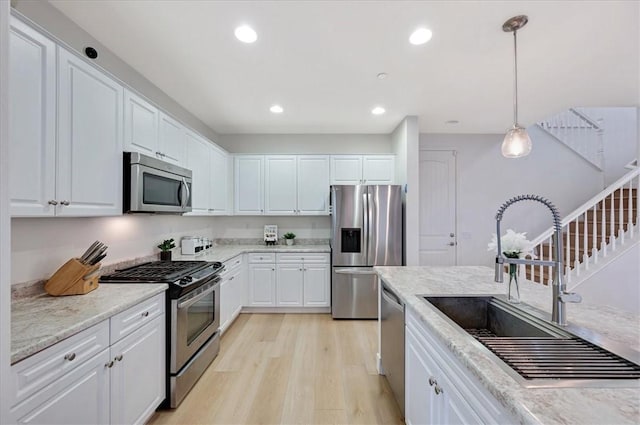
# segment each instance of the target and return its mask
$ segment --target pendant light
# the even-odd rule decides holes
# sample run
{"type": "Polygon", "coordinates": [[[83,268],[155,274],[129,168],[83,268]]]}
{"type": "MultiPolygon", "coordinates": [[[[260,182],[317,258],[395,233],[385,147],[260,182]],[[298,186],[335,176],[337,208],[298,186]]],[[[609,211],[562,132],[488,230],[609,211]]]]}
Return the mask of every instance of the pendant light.
{"type": "Polygon", "coordinates": [[[526,156],[531,152],[532,146],[530,138],[525,128],[521,127],[518,123],[518,95],[517,72],[517,31],[525,26],[529,18],[525,15],[520,15],[511,18],[504,23],[502,27],[504,32],[512,32],[514,41],[514,72],[515,76],[514,81],[514,123],[512,128],[507,131],[501,148],[503,156],[509,158],[517,158],[526,156]]]}

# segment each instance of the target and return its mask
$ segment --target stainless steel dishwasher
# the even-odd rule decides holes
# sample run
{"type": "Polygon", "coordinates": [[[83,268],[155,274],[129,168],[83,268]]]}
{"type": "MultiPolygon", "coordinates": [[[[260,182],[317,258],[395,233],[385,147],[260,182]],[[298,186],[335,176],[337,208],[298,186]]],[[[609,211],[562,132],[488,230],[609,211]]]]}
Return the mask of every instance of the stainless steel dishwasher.
{"type": "Polygon", "coordinates": [[[405,378],[405,328],[404,313],[405,305],[397,295],[382,281],[380,294],[381,316],[381,357],[382,371],[386,377],[402,413],[404,414],[405,390],[404,392],[405,378]]]}

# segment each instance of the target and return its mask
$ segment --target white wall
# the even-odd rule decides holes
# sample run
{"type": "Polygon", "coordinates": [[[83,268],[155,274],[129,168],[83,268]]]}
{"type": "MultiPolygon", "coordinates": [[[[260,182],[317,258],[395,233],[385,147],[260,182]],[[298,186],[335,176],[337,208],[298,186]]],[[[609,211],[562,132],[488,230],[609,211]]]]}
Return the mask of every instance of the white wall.
{"type": "Polygon", "coordinates": [[[586,303],[602,305],[608,305],[636,314],[640,314],[640,242],[636,242],[630,249],[614,259],[600,270],[577,286],[569,289],[580,294],[586,303]]]}
{"type": "Polygon", "coordinates": [[[237,134],[233,135],[221,135],[217,142],[231,153],[279,154],[365,154],[388,153],[392,152],[390,139],[389,135],[379,134],[237,134]]]}
{"type": "MultiPolygon", "coordinates": [[[[501,204],[511,197],[522,194],[534,194],[546,197],[559,208],[561,215],[566,215],[601,189],[601,174],[583,160],[576,160],[576,155],[561,143],[539,143],[541,129],[532,126],[529,130],[533,145],[532,153],[525,158],[515,159],[504,158],[500,151],[503,135],[420,134],[420,150],[457,150],[457,224],[458,238],[457,255],[458,265],[492,265],[495,254],[487,251],[487,244],[495,230],[495,215],[501,204]]],[[[552,225],[550,213],[542,204],[530,201],[516,203],[506,212],[501,224],[503,233],[510,227],[519,232],[526,231],[528,239],[533,239],[552,225]]]]}

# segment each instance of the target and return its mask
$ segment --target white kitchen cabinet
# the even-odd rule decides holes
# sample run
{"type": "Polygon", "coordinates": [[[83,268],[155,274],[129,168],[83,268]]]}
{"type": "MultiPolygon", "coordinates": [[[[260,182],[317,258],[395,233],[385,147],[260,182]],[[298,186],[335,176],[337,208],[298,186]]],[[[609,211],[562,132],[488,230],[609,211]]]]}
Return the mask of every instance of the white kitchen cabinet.
{"type": "Polygon", "coordinates": [[[331,158],[331,185],[382,184],[393,184],[395,173],[395,155],[333,155],[331,158]]]}
{"type": "Polygon", "coordinates": [[[210,143],[191,131],[187,131],[186,135],[187,145],[187,168],[192,171],[192,214],[208,214],[210,206],[210,196],[209,192],[210,188],[210,143]]]}
{"type": "Polygon", "coordinates": [[[209,212],[213,215],[219,215],[228,214],[229,210],[228,197],[229,199],[229,182],[228,178],[229,168],[228,170],[229,157],[227,153],[213,145],[210,146],[210,177],[209,181],[210,199],[209,212]]]}
{"type": "Polygon", "coordinates": [[[186,129],[181,123],[159,110],[158,146],[158,152],[160,153],[161,159],[179,166],[185,167],[186,145],[186,129]]]}
{"type": "Polygon", "coordinates": [[[221,275],[220,298],[220,327],[222,334],[226,331],[236,318],[245,303],[246,297],[245,275],[243,255],[238,255],[224,263],[225,269],[221,275]]]}
{"type": "Polygon", "coordinates": [[[301,307],[303,304],[303,283],[304,279],[303,264],[278,264],[276,277],[277,287],[277,292],[276,305],[280,307],[301,307]]]}
{"type": "Polygon", "coordinates": [[[124,142],[125,150],[130,151],[136,151],[151,156],[161,158],[158,143],[159,115],[158,109],[153,105],[129,90],[124,89],[124,123],[125,137],[124,142]]]}
{"type": "Polygon", "coordinates": [[[53,216],[56,208],[49,202],[55,202],[56,136],[56,47],[54,42],[12,16],[10,20],[9,49],[9,107],[10,115],[9,138],[9,183],[11,214],[15,216],[53,216]]]}
{"type": "Polygon", "coordinates": [[[430,332],[411,309],[407,307],[405,317],[406,324],[405,333],[405,420],[407,424],[480,423],[515,423],[505,409],[474,376],[472,376],[430,332]]]}
{"type": "Polygon", "coordinates": [[[101,216],[122,214],[122,162],[123,140],[122,121],[123,89],[121,85],[77,56],[58,46],[58,142],[56,183],[57,215],[68,216],[101,216]]]}
{"type": "Polygon", "coordinates": [[[235,188],[234,193],[235,215],[262,215],[264,211],[264,156],[259,156],[243,155],[234,157],[234,186],[235,188]]]}
{"type": "Polygon", "coordinates": [[[292,155],[278,155],[274,156],[265,156],[265,193],[264,197],[265,201],[264,212],[269,215],[288,215],[297,214],[297,165],[296,156],[292,155]]]}
{"type": "Polygon", "coordinates": [[[329,215],[329,201],[330,169],[329,156],[325,155],[299,155],[297,158],[297,210],[299,215],[329,215]]]}
{"type": "Polygon", "coordinates": [[[304,296],[303,305],[306,307],[326,307],[330,306],[330,268],[329,264],[315,264],[306,262],[303,264],[304,270],[303,292],[304,296]]]}
{"type": "Polygon", "coordinates": [[[160,316],[111,346],[111,358],[113,362],[110,373],[110,422],[116,424],[144,424],[156,409],[165,398],[165,338],[166,334],[164,316],[160,316]]]}
{"type": "Polygon", "coordinates": [[[248,280],[249,290],[249,296],[248,305],[256,307],[271,307],[276,306],[276,272],[274,263],[250,263],[248,280]]]}

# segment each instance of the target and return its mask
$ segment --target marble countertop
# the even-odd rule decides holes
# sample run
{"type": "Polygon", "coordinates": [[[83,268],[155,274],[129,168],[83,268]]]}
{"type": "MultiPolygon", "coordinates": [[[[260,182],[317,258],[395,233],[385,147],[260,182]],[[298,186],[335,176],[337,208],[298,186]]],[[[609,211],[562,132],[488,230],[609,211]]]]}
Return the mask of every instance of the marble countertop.
{"type": "Polygon", "coordinates": [[[328,253],[332,252],[330,246],[325,244],[313,245],[291,245],[293,246],[281,245],[270,246],[262,245],[215,245],[210,249],[202,254],[195,255],[182,255],[174,253],[171,259],[178,260],[192,260],[215,261],[224,262],[238,255],[245,253],[255,253],[259,252],[270,253],[308,253],[313,252],[328,253]]]}
{"type": "MultiPolygon", "coordinates": [[[[518,422],[530,424],[574,423],[579,424],[636,424],[640,422],[640,388],[524,388],[499,366],[485,348],[475,343],[474,339],[458,331],[416,295],[421,294],[443,295],[466,294],[505,294],[506,283],[494,283],[494,269],[480,266],[456,267],[374,267],[375,271],[420,318],[426,326],[508,410],[518,422]]],[[[581,304],[567,304],[568,323],[593,330],[611,340],[640,352],[640,317],[609,307],[581,304]]],[[[551,315],[551,288],[525,281],[521,285],[521,301],[551,315]]]]}
{"type": "Polygon", "coordinates": [[[168,284],[101,284],[96,290],[84,295],[54,297],[44,293],[36,296],[17,299],[12,302],[11,321],[11,363],[13,364],[55,344],[60,341],[109,318],[114,315],[155,295],[166,291],[168,284]]]}

